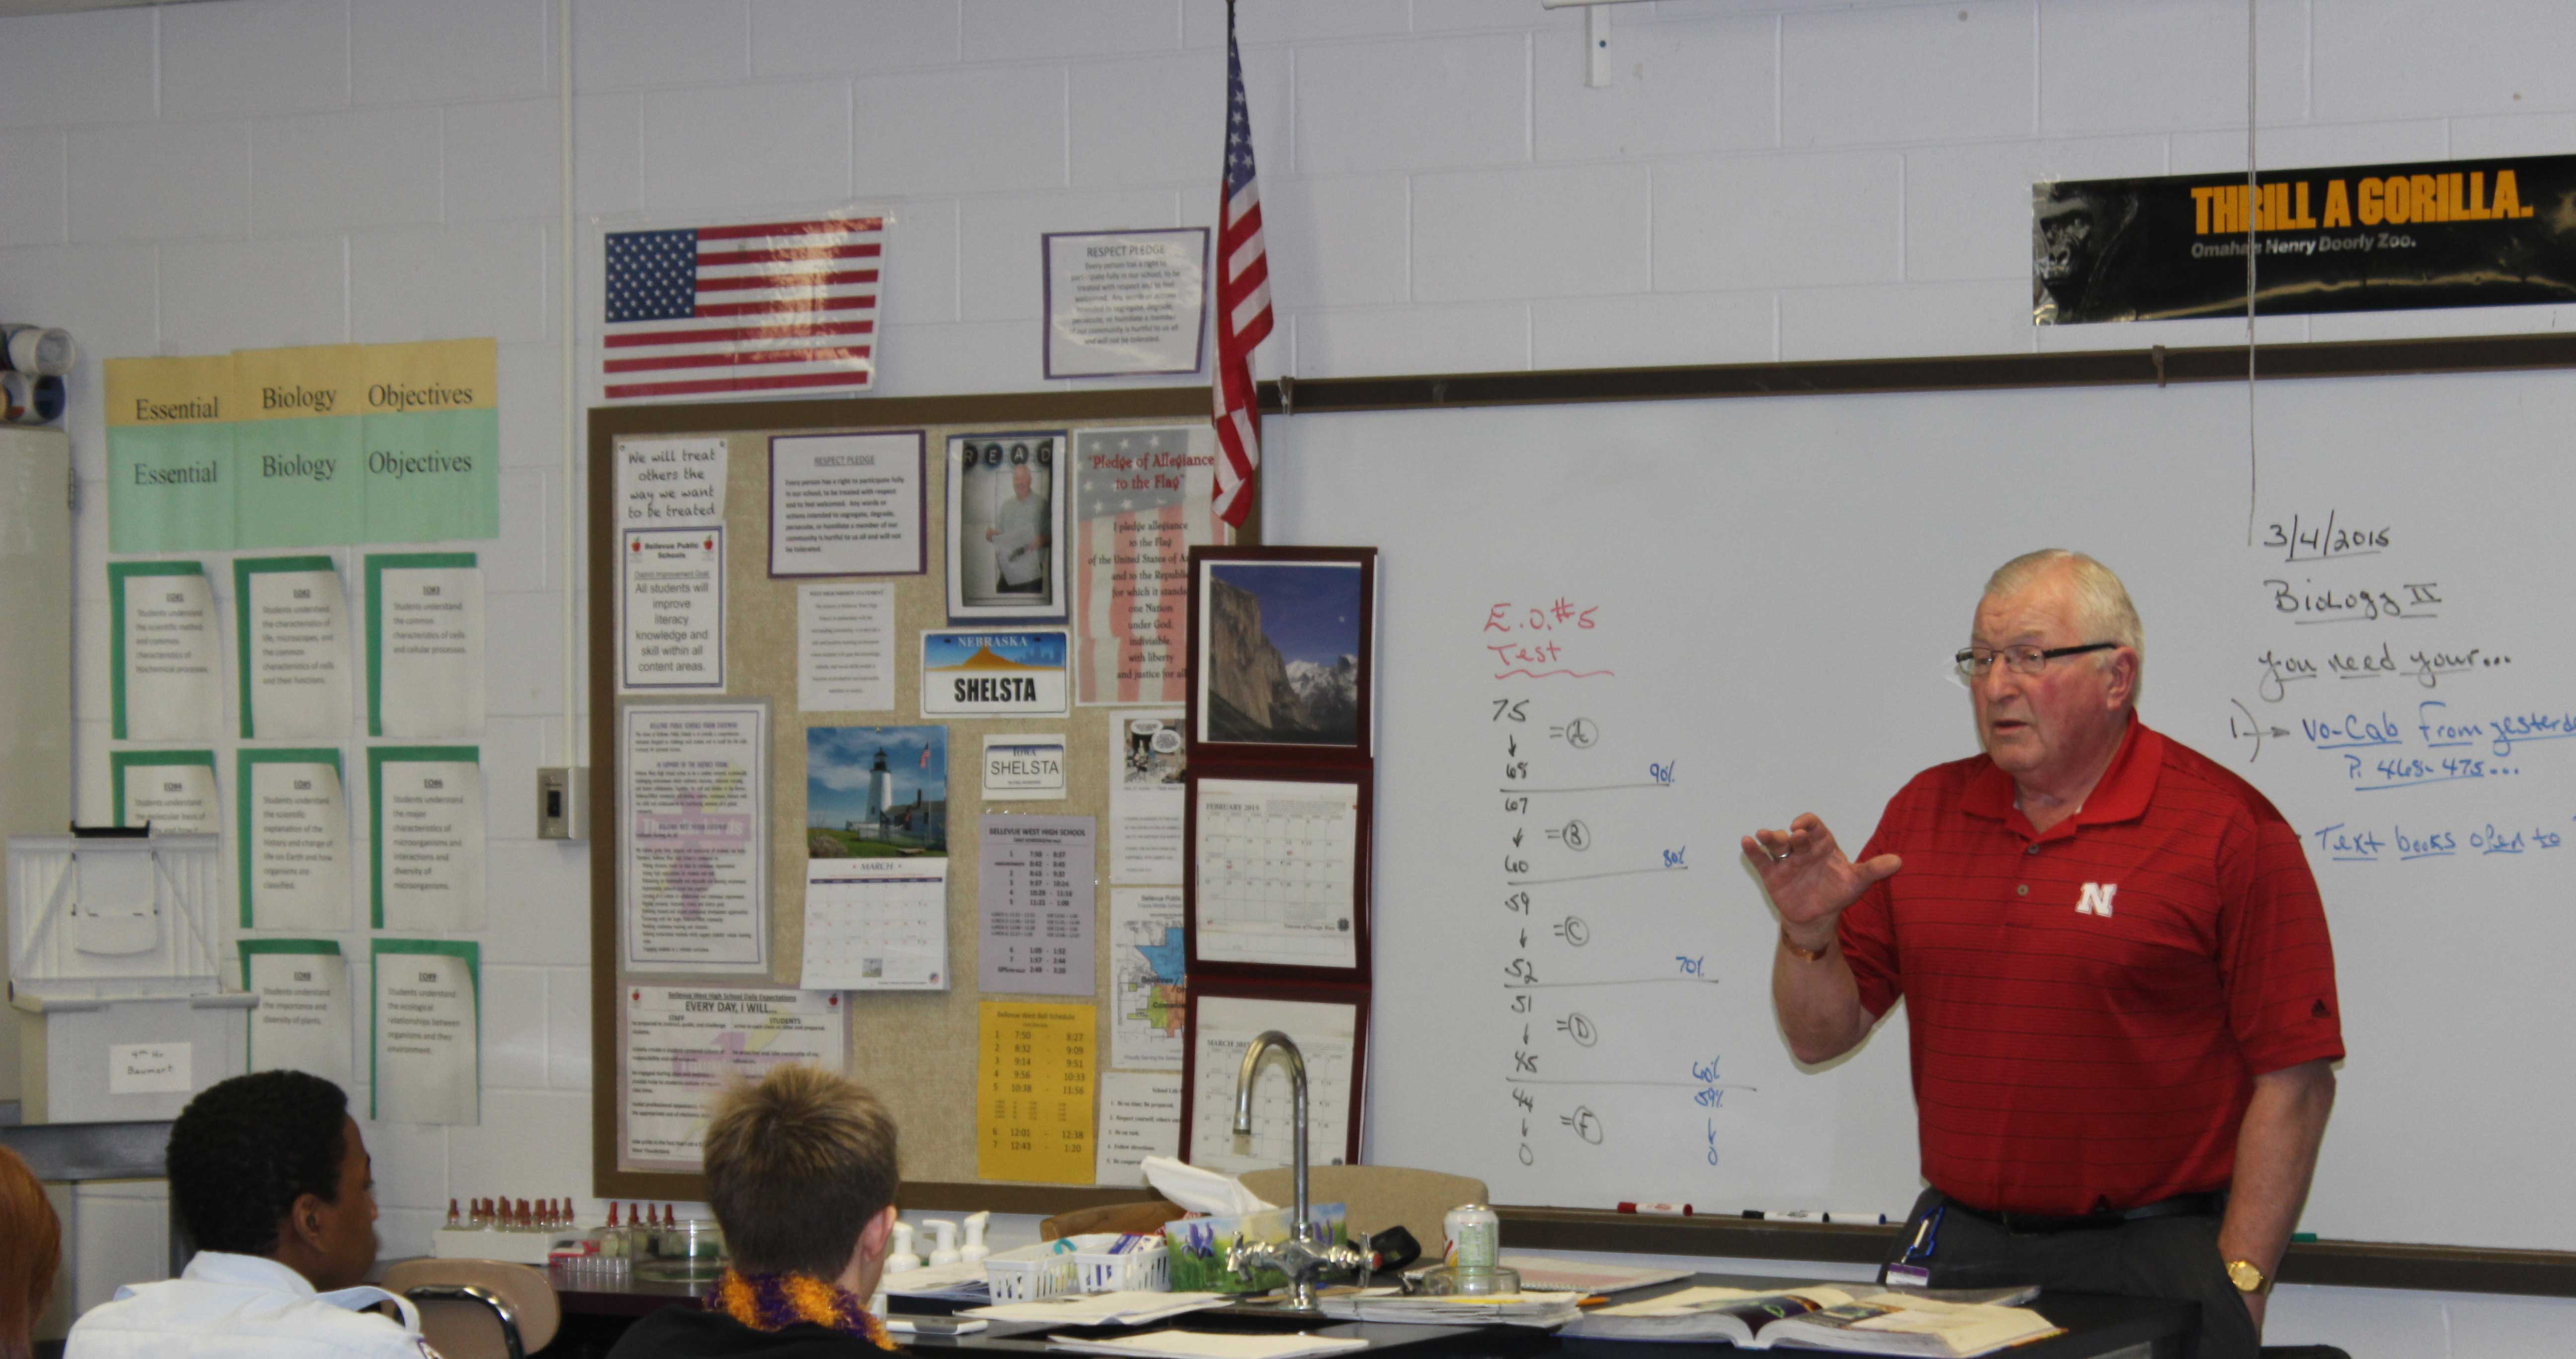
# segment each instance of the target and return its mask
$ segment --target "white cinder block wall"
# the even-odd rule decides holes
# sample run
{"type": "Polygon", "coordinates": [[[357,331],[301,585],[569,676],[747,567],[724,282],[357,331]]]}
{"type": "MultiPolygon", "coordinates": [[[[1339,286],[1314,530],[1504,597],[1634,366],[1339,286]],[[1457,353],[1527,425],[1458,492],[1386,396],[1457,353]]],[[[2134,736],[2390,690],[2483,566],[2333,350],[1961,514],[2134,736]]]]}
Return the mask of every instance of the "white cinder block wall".
{"type": "MultiPolygon", "coordinates": [[[[1611,88],[1585,88],[1581,15],[1525,0],[1244,0],[1243,35],[1280,326],[1259,367],[1300,376],[1846,357],[2239,341],[2239,322],[2035,330],[2027,323],[2027,185],[2034,179],[2236,169],[2246,164],[2246,0],[1951,0],[1943,4],[1658,0],[1613,11],[1611,88]]],[[[579,584],[560,547],[562,403],[558,364],[556,13],[550,0],[228,0],[0,21],[0,316],[69,326],[86,348],[70,422],[81,485],[77,608],[80,816],[107,818],[102,356],[205,353],[245,347],[491,336],[500,340],[504,537],[488,544],[492,923],[484,944],[484,1124],[467,1130],[371,1125],[389,1254],[416,1252],[451,1195],[576,1193],[587,1185],[589,1088],[585,853],[530,841],[529,773],[562,743],[561,593],[579,584]]],[[[908,395],[1039,388],[1039,232],[1208,223],[1214,215],[1224,20],[1219,0],[573,0],[579,238],[595,273],[594,217],[661,224],[858,202],[894,213],[880,390],[908,395]]],[[[2259,156],[2269,166],[2576,150],[2576,5],[2546,0],[2258,0],[2259,156]]],[[[2274,1304],[2274,1340],[2332,1339],[2359,1355],[2503,1356],[2560,1352],[2576,1306],[2544,1300],[2286,1288],[2274,1304]]],[[[2553,327],[2557,308],[2268,321],[2266,341],[2553,327]]]]}

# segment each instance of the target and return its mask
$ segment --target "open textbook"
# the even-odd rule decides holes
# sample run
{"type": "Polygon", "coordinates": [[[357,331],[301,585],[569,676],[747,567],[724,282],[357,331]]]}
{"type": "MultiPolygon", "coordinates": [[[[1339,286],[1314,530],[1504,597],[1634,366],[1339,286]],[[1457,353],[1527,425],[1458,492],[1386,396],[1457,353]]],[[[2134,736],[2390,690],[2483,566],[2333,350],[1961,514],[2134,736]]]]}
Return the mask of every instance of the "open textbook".
{"type": "Polygon", "coordinates": [[[1768,1292],[1700,1286],[1588,1312],[1562,1332],[1567,1335],[1636,1340],[1727,1341],[1744,1348],[1796,1347],[1952,1359],[1978,1355],[2060,1333],[2046,1318],[2024,1308],[1941,1301],[1919,1295],[1815,1286],[1768,1292]]]}

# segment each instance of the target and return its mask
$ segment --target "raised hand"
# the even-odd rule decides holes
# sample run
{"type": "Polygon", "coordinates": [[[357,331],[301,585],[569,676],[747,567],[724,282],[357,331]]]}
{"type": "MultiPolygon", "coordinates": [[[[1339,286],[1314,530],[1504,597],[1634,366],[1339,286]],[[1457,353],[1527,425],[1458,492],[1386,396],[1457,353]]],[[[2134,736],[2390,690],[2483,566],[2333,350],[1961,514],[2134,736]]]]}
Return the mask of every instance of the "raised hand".
{"type": "Polygon", "coordinates": [[[1812,812],[1795,817],[1787,830],[1763,829],[1741,839],[1743,853],[1756,869],[1791,941],[1804,949],[1822,950],[1834,937],[1839,916],[1871,886],[1901,870],[1901,857],[1886,853],[1855,864],[1840,849],[1831,831],[1812,812]]]}

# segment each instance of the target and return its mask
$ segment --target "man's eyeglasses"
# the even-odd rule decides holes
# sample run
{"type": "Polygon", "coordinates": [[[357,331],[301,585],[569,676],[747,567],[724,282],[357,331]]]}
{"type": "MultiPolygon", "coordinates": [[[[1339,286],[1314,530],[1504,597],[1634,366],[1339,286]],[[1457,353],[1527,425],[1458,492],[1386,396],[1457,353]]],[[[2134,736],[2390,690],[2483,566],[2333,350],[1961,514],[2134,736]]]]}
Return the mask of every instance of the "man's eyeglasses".
{"type": "Polygon", "coordinates": [[[2012,673],[2023,675],[2041,674],[2051,660],[2114,648],[2122,644],[2113,640],[2095,643],[2047,649],[2029,645],[2016,645],[1998,649],[1966,648],[1955,653],[1954,662],[1959,679],[1971,683],[1983,680],[1997,660],[2001,659],[2012,673]]]}

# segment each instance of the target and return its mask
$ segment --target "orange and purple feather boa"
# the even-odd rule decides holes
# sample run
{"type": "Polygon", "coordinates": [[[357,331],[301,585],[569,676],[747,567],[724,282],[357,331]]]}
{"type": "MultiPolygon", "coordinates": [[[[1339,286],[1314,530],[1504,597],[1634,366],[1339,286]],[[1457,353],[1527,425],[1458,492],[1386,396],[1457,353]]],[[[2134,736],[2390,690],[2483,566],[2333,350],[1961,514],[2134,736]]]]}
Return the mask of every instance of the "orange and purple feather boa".
{"type": "Polygon", "coordinates": [[[867,1311],[858,1297],[823,1279],[801,1274],[746,1274],[729,1269],[707,1301],[708,1307],[758,1331],[776,1331],[799,1322],[810,1323],[865,1340],[886,1351],[897,1348],[881,1321],[867,1311]]]}

